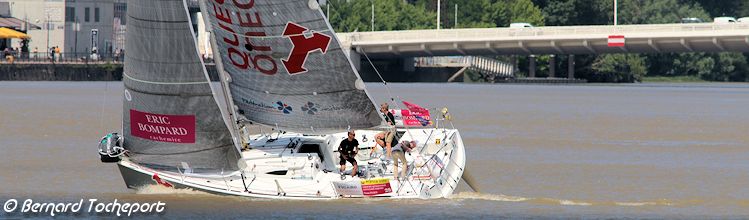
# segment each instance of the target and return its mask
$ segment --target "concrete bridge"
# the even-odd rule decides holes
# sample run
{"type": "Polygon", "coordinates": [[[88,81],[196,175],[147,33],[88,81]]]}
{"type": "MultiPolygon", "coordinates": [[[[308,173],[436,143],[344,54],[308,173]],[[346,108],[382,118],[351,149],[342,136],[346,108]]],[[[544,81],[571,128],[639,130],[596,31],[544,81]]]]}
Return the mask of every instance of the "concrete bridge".
{"type": "Polygon", "coordinates": [[[404,57],[474,55],[522,55],[545,54],[593,54],[616,53],[657,53],[680,52],[723,52],[728,51],[749,52],[749,23],[714,24],[710,23],[693,24],[620,25],[616,26],[575,26],[553,27],[516,28],[453,29],[341,33],[337,34],[345,47],[352,48],[359,52],[365,52],[371,57],[385,57],[400,56],[404,57]],[[608,47],[608,39],[609,35],[623,35],[625,39],[625,47],[608,47]]]}
{"type": "MultiPolygon", "coordinates": [[[[565,55],[588,54],[625,53],[716,52],[749,52],[749,23],[716,24],[712,23],[697,23],[695,24],[665,24],[643,25],[535,27],[531,28],[491,28],[393,31],[345,33],[339,33],[338,37],[345,48],[350,48],[352,59],[356,61],[358,57],[365,53],[372,59],[404,59],[404,67],[409,65],[409,59],[416,57],[443,56],[481,56],[514,55],[530,56],[530,77],[535,75],[535,55],[565,55]],[[609,39],[610,35],[620,35],[625,37],[625,45],[620,47],[609,47],[609,39]]],[[[568,71],[568,78],[574,78],[574,57],[569,55],[570,67],[568,71]]],[[[555,76],[554,69],[550,67],[551,77],[555,76]]]]}

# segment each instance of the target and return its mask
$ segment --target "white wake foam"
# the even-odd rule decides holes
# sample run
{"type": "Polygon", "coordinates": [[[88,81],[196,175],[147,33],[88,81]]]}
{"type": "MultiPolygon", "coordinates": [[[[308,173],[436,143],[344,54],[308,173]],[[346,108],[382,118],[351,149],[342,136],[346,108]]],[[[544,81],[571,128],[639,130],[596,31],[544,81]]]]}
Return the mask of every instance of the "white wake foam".
{"type": "Polygon", "coordinates": [[[581,202],[569,200],[558,200],[559,204],[563,205],[574,206],[590,206],[594,204],[587,202],[581,202]]]}
{"type": "Polygon", "coordinates": [[[651,201],[623,202],[611,202],[599,201],[595,202],[589,201],[580,201],[565,199],[543,198],[532,198],[499,194],[493,194],[470,192],[460,192],[452,196],[451,199],[461,199],[484,200],[489,201],[512,202],[524,202],[542,204],[550,205],[555,204],[567,206],[608,206],[612,205],[619,206],[637,207],[644,206],[672,206],[675,204],[669,200],[651,201]]]}
{"type": "Polygon", "coordinates": [[[492,201],[515,202],[521,202],[530,200],[531,198],[504,195],[500,194],[499,195],[495,194],[490,194],[471,192],[461,192],[459,193],[454,195],[450,198],[457,199],[470,199],[483,200],[492,201]]]}
{"type": "Polygon", "coordinates": [[[136,194],[152,195],[169,194],[178,194],[199,195],[209,195],[207,193],[190,189],[177,189],[169,187],[167,187],[159,185],[145,185],[147,186],[143,186],[136,189],[136,194]]]}

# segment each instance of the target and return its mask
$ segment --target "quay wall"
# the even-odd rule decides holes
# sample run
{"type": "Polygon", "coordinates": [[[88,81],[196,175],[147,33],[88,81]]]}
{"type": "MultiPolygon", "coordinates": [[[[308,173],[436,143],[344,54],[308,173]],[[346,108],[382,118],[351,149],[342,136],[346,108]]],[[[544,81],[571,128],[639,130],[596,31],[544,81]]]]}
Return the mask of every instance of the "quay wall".
{"type": "MultiPolygon", "coordinates": [[[[123,64],[86,64],[82,63],[66,64],[54,64],[50,63],[40,64],[31,64],[18,63],[14,64],[0,64],[0,81],[122,81],[123,64]]],[[[218,77],[215,65],[206,65],[207,69],[212,80],[216,80],[218,77]]]]}

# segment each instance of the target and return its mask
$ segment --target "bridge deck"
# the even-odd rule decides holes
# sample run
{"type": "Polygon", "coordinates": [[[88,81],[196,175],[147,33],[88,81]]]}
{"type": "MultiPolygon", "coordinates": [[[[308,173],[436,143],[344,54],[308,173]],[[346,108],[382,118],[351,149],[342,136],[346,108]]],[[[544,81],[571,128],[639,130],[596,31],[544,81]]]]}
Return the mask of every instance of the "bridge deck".
{"type": "Polygon", "coordinates": [[[593,26],[544,27],[526,28],[496,28],[426,30],[338,33],[339,38],[345,47],[350,47],[374,57],[412,56],[488,55],[513,54],[527,55],[532,54],[591,54],[614,53],[656,53],[679,52],[721,52],[726,51],[749,52],[749,23],[719,24],[703,23],[701,24],[667,24],[643,25],[593,26]],[[626,47],[608,47],[608,35],[624,35],[626,39],[626,47]]]}

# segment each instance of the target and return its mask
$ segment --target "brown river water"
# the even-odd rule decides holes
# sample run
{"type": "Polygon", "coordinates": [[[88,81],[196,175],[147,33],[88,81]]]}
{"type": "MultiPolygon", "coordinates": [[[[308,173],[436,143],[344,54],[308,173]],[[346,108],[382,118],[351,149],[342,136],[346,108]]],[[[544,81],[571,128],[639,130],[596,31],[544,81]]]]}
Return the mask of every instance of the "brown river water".
{"type": "MultiPolygon", "coordinates": [[[[423,106],[450,108],[455,126],[460,130],[467,148],[468,166],[483,192],[474,194],[465,184],[451,199],[421,200],[382,199],[321,201],[284,201],[208,195],[186,190],[172,190],[158,187],[134,190],[126,188],[114,164],[100,164],[96,151],[97,142],[104,133],[121,130],[122,98],[122,82],[0,82],[0,204],[12,199],[32,199],[39,202],[76,202],[81,199],[117,200],[129,202],[166,202],[167,210],[160,214],[139,214],[135,217],[174,218],[423,218],[610,218],[749,218],[749,84],[656,84],[608,85],[400,84],[389,84],[392,94],[423,106]]],[[[388,94],[382,84],[366,84],[375,101],[385,101],[388,94]]],[[[0,212],[0,218],[45,217],[50,215],[0,212]]],[[[101,217],[106,215],[66,213],[63,217],[101,217]]]]}

